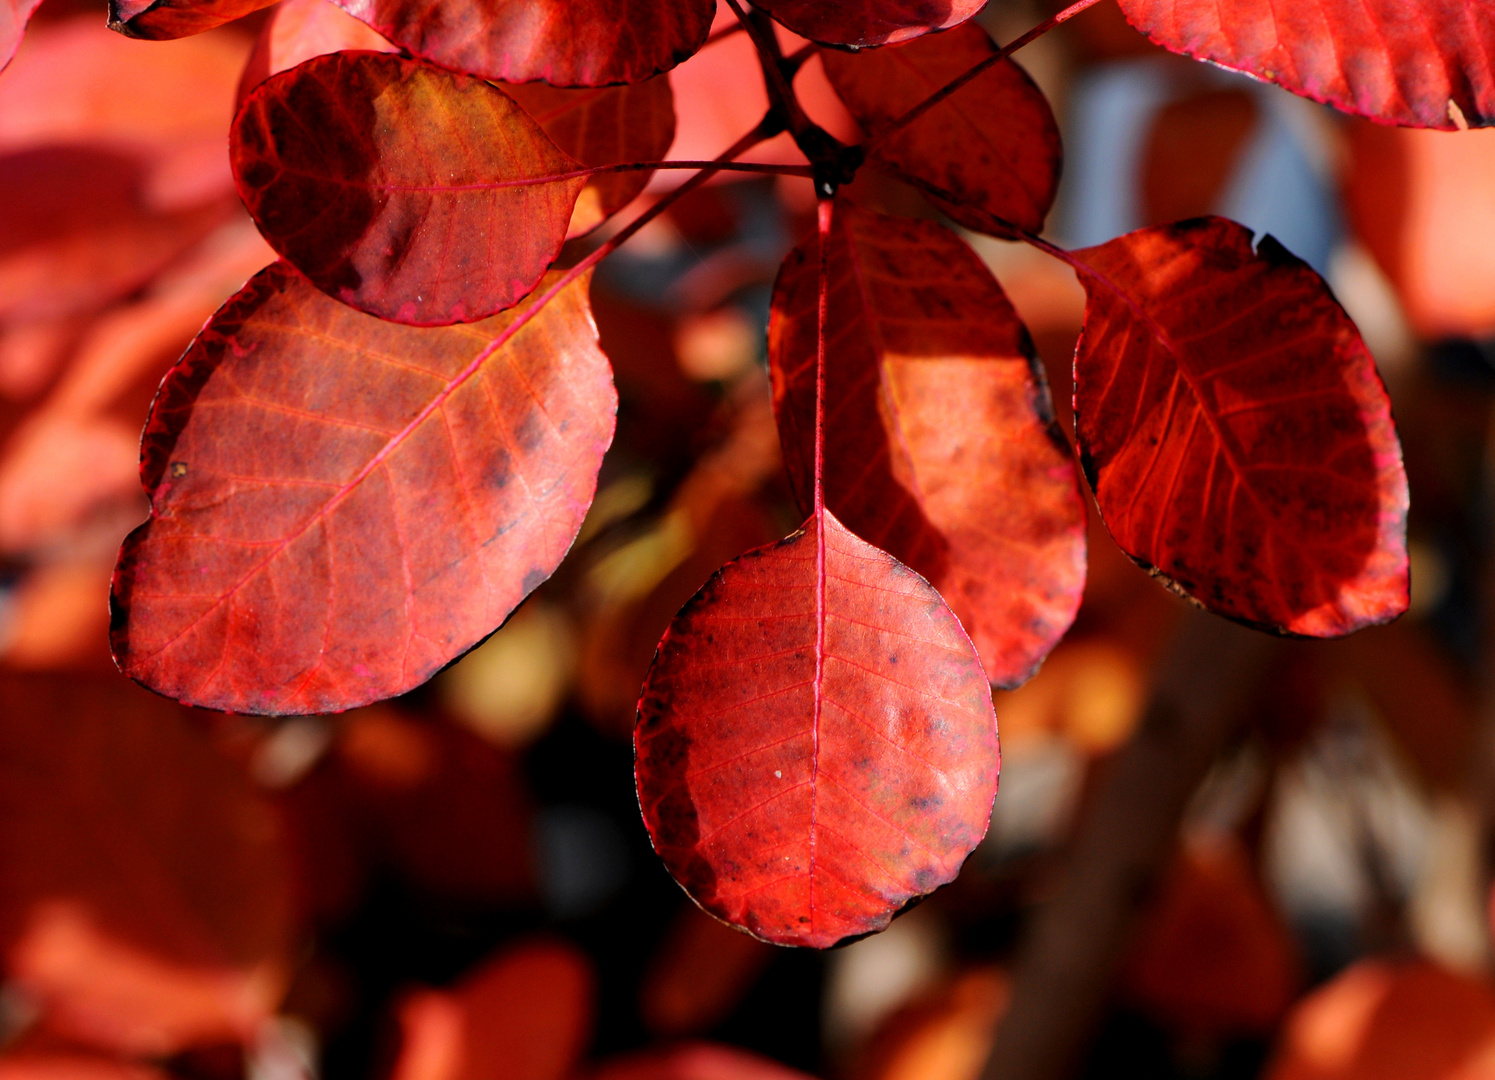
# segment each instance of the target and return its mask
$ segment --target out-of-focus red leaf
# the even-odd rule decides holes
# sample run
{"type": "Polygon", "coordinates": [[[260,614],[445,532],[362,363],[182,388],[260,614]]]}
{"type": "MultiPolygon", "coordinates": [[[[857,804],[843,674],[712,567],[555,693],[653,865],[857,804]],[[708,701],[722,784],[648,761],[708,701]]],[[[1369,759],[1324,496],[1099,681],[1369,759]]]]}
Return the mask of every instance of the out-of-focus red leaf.
{"type": "Polygon", "coordinates": [[[1495,1070],[1495,996],[1485,981],[1450,972],[1423,960],[1397,964],[1372,960],[1356,964],[1301,1001],[1287,1019],[1274,1064],[1263,1074],[1270,1080],[1481,1080],[1495,1070]]]}
{"type": "Polygon", "coordinates": [[[10,1052],[0,1060],[0,1080],[165,1080],[168,1074],[144,1065],[119,1061],[102,1056],[94,1057],[75,1052],[44,1052],[22,1051],[18,1053],[10,1052]]]}
{"type": "Polygon", "coordinates": [[[1236,174],[1241,159],[1257,129],[1260,97],[1245,86],[1220,87],[1207,84],[1162,106],[1155,115],[1142,150],[1138,182],[1143,225],[1160,225],[1207,214],[1219,206],[1227,185],[1236,174]]]}
{"type": "MultiPolygon", "coordinates": [[[[990,272],[960,239],[937,223],[878,215],[844,203],[837,207],[828,254],[825,502],[848,528],[919,573],[940,591],[971,636],[991,682],[1008,687],[1025,681],[1073,621],[1085,584],[1085,517],[1073,455],[1054,421],[1045,380],[1026,331],[990,272]]],[[[788,256],[776,285],[769,335],[776,408],[789,476],[802,506],[811,506],[814,479],[818,247],[813,239],[788,256]]]]}
{"type": "Polygon", "coordinates": [[[659,1049],[652,1049],[612,1058],[585,1075],[588,1080],[811,1080],[808,1076],[774,1061],[733,1047],[708,1043],[690,1042],[659,1049]]]}
{"type": "Polygon", "coordinates": [[[364,23],[350,15],[328,0],[281,0],[265,21],[239,82],[235,112],[248,94],[271,76],[294,67],[310,58],[340,51],[368,51],[397,52],[398,48],[364,23]]]}
{"type": "Polygon", "coordinates": [[[827,510],[786,540],[748,553],[719,571],[677,616],[663,639],[640,700],[635,772],[643,815],[655,848],[678,883],[707,911],[770,942],[821,947],[883,928],[904,904],[950,880],[986,831],[1000,763],[989,686],[970,640],[933,588],[896,560],[854,536],[827,510]]]}
{"type": "Polygon", "coordinates": [[[291,933],[287,874],[274,819],[236,768],[215,752],[181,709],[112,677],[94,678],[71,674],[65,677],[6,675],[0,682],[0,867],[0,933],[8,975],[41,1003],[43,1023],[57,1035],[129,1054],[166,1055],[196,1043],[247,1038],[276,1009],[288,971],[291,933]]]}
{"type": "Polygon", "coordinates": [[[1391,282],[1411,327],[1426,340],[1446,336],[1486,337],[1495,332],[1495,291],[1486,286],[1495,278],[1495,201],[1487,196],[1495,185],[1495,133],[1486,131],[1451,134],[1416,131],[1358,122],[1346,126],[1349,160],[1345,199],[1352,225],[1391,282]]]}
{"type": "Polygon", "coordinates": [[[1270,1033],[1296,997],[1302,974],[1295,949],[1283,923],[1270,906],[1242,845],[1233,836],[1186,842],[1170,868],[1137,933],[1123,974],[1124,993],[1147,1014],[1194,1039],[1221,1039],[1270,1033]]]}
{"type": "Polygon", "coordinates": [[[269,243],[324,291],[355,308],[408,325],[429,326],[474,321],[509,307],[530,291],[561,249],[577,196],[587,182],[580,164],[559,149],[513,99],[486,82],[398,56],[361,52],[320,56],[270,78],[247,97],[232,127],[231,154],[242,198],[269,243]]]}
{"type": "Polygon", "coordinates": [[[853,1075],[870,1080],[977,1080],[991,1051],[997,1023],[1005,1011],[1010,994],[1008,978],[999,968],[981,967],[965,971],[947,983],[898,1009],[879,1026],[861,1053],[853,1075]]]}
{"type": "Polygon", "coordinates": [[[407,995],[397,1008],[403,1043],[390,1080],[563,1080],[577,1064],[590,1038],[594,978],[587,958],[573,947],[557,943],[537,942],[508,949],[485,963],[448,990],[418,990],[407,995]]]}
{"type": "Polygon", "coordinates": [[[968,20],[985,6],[985,0],[857,0],[847,3],[826,3],[822,0],[752,0],[753,4],[799,35],[821,43],[859,48],[897,43],[955,26],[968,20]]]}
{"type": "Polygon", "coordinates": [[[987,33],[975,23],[899,46],[853,54],[826,52],[821,55],[831,84],[876,144],[872,160],[900,175],[921,180],[951,194],[955,199],[932,198],[936,206],[955,220],[977,231],[1001,233],[985,215],[991,215],[1038,233],[1057,191],[1062,155],[1059,130],[1046,98],[1025,71],[1010,59],[1000,61],[970,83],[897,132],[877,141],[878,130],[996,51],[987,33]]]}
{"type": "Polygon", "coordinates": [[[597,86],[639,82],[671,68],[696,52],[705,40],[716,8],[713,0],[525,0],[482,0],[478,4],[454,0],[336,0],[340,6],[413,54],[485,78],[517,83],[542,80],[556,86],[597,86]]]}
{"type": "Polygon", "coordinates": [[[601,457],[612,437],[616,400],[606,359],[597,348],[582,276],[545,304],[472,326],[422,330],[385,323],[328,299],[281,262],[260,273],[218,312],[162,385],[143,439],[142,479],[152,499],[152,518],[127,538],[115,577],[113,648],[125,673],[170,696],[236,712],[323,712],[348,708],[411,690],[490,633],[561,562],[593,496],[601,457]]]}
{"type": "Polygon", "coordinates": [[[195,35],[240,18],[268,6],[277,0],[109,0],[108,28],[128,37],[151,40],[165,40],[195,35]]]}
{"type": "Polygon", "coordinates": [[[1333,637],[1396,617],[1408,604],[1407,483],[1386,392],[1359,334],[1319,277],[1267,235],[1253,251],[1249,229],[1217,217],[1138,231],[1079,253],[1088,315],[1075,360],[1077,431],[1084,465],[1109,532],[1132,558],[1216,613],[1259,626],[1304,636],[1333,637]]]}
{"type": "Polygon", "coordinates": [[[684,904],[679,911],[649,967],[640,991],[640,1013],[648,1029],[658,1036],[675,1037],[708,1031],[724,1020],[741,1001],[770,962],[774,950],[764,943],[730,928],[692,904],[684,904]]]}
{"type": "Polygon", "coordinates": [[[15,55],[24,34],[27,23],[31,15],[40,4],[42,0],[0,0],[0,70],[4,69],[15,55]]]}
{"type": "Polygon", "coordinates": [[[1298,0],[1290,5],[1264,4],[1251,0],[1119,0],[1129,21],[1163,47],[1274,82],[1293,92],[1356,114],[1396,124],[1447,129],[1495,124],[1495,12],[1481,0],[1298,0]]]}

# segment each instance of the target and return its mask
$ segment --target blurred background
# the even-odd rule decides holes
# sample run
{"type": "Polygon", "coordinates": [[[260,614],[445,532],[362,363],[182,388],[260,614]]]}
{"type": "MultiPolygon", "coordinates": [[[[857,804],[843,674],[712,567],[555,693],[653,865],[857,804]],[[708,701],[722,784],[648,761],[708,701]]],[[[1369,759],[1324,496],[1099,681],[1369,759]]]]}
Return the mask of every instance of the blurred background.
{"type": "MultiPolygon", "coordinates": [[[[630,734],[639,685],[668,619],[720,564],[797,527],[769,402],[763,337],[776,266],[814,218],[808,180],[724,177],[683,199],[598,270],[592,303],[621,397],[618,433],[582,534],[565,564],[488,642],[409,698],[338,716],[272,720],[193,712],[157,698],[115,674],[106,649],[108,577],[120,540],[146,513],[136,474],[139,431],[158,380],[215,308],[272,257],[234,196],[225,138],[245,61],[279,9],[180,42],[133,42],[106,30],[97,0],[46,0],[0,85],[0,1056],[0,1080],[559,1080],[585,1073],[621,1080],[976,1080],[992,1052],[994,1076],[1457,1080],[1495,1076],[1489,887],[1495,842],[1495,734],[1492,405],[1495,401],[1495,131],[1446,134],[1379,127],[1149,45],[1107,0],[1018,54],[1052,101],[1066,136],[1065,174],[1050,236],[1066,246],[1094,245],[1133,228],[1216,212],[1272,234],[1322,273],[1362,330],[1391,392],[1411,482],[1412,611],[1398,622],[1336,642],[1272,642],[1191,613],[1120,554],[1091,510],[1090,586],[1074,629],[1028,686],[996,695],[1004,762],[992,829],[956,881],[874,937],[824,954],[763,946],[695,909],[652,855],[633,792],[630,734]]],[[[758,120],[766,104],[748,40],[735,34],[672,72],[680,128],[670,157],[710,158],[758,120]]],[[[1069,367],[1084,299],[1069,270],[1030,248],[970,236],[1028,322],[1069,431],[1069,367]]],[[[812,59],[797,83],[811,114],[844,139],[857,135],[812,59]]],[[[1042,0],[993,0],[980,21],[1005,42],[1051,13],[1042,0]]],[[[864,175],[851,194],[876,208],[936,217],[913,191],[864,175]]],[[[623,219],[682,179],[662,176],[623,219]]],[[[753,156],[796,160],[783,137],[753,156]]]]}

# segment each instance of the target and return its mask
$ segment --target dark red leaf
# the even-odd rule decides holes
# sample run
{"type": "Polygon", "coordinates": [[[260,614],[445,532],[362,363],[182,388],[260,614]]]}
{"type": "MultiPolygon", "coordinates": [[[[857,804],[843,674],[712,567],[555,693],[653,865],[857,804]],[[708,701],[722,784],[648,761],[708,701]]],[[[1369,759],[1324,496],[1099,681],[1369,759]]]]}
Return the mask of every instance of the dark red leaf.
{"type": "Polygon", "coordinates": [[[989,687],[971,642],[933,588],[894,558],[856,538],[828,511],[782,542],[748,553],[719,571],[681,611],[664,637],[642,693],[634,739],[639,800],[654,847],[676,879],[705,910],[774,943],[823,947],[883,928],[903,905],[952,879],[985,832],[996,788],[1000,755],[989,687]]]}
{"type": "Polygon", "coordinates": [[[1163,47],[1278,83],[1289,90],[1349,112],[1396,124],[1446,129],[1495,125],[1495,9],[1480,0],[1297,0],[1290,4],[1261,3],[1256,0],[1119,0],[1129,21],[1163,47]]]}
{"type": "Polygon", "coordinates": [[[289,875],[275,820],[243,775],[214,749],[184,711],[111,675],[95,678],[71,673],[65,676],[2,676],[0,686],[0,881],[0,937],[7,979],[38,1002],[44,1027],[64,1038],[131,1055],[163,1056],[200,1042],[249,1039],[278,1006],[292,964],[289,875]]]}
{"type": "Polygon", "coordinates": [[[198,34],[237,19],[268,6],[277,0],[109,0],[108,27],[128,37],[155,40],[173,39],[198,34]]]}
{"type": "Polygon", "coordinates": [[[560,250],[577,196],[586,183],[579,164],[559,149],[513,99],[486,82],[392,55],[365,52],[322,55],[267,80],[245,100],[232,129],[231,153],[241,195],[267,241],[325,292],[361,310],[409,325],[430,326],[477,320],[509,307],[528,293],[560,250]]]}
{"type": "Polygon", "coordinates": [[[329,300],[280,262],[262,272],[220,310],[163,383],[143,438],[142,479],[152,499],[152,518],[126,539],[115,578],[113,648],[123,671],[167,696],[235,712],[305,713],[339,710],[408,691],[482,639],[562,560],[593,496],[601,456],[611,439],[616,400],[606,359],[597,348],[582,276],[537,311],[531,306],[475,326],[425,331],[386,323],[329,300]]]}
{"type": "Polygon", "coordinates": [[[335,0],[339,5],[415,55],[486,78],[516,83],[542,80],[557,86],[595,86],[639,82],[671,68],[696,52],[705,40],[716,9],[711,0],[482,0],[335,0]]]}
{"type": "Polygon", "coordinates": [[[0,70],[3,70],[13,57],[21,42],[28,21],[31,15],[40,4],[41,0],[0,0],[0,70]]]}
{"type": "MultiPolygon", "coordinates": [[[[844,203],[837,205],[829,254],[826,392],[825,500],[847,527],[918,572],[940,591],[971,636],[991,682],[1010,687],[1025,681],[1073,621],[1085,581],[1085,515],[1073,458],[1054,421],[1047,388],[1029,336],[995,279],[966,244],[937,223],[877,215],[844,203]]],[[[818,253],[813,240],[786,259],[775,289],[768,345],[777,413],[788,473],[803,507],[811,506],[813,490],[818,253]]]]}
{"type": "MultiPolygon", "coordinates": [[[[675,115],[670,80],[663,74],[638,84],[609,88],[558,89],[539,82],[501,87],[531,115],[560,149],[587,167],[662,160],[675,137],[675,115]]],[[[645,169],[592,176],[576,201],[567,236],[578,236],[590,231],[641,193],[653,174],[645,169]]]]}
{"type": "Polygon", "coordinates": [[[823,0],[752,0],[754,6],[769,13],[778,22],[799,35],[825,44],[863,47],[897,43],[955,26],[968,20],[984,7],[986,0],[856,0],[852,2],[828,3],[823,0]]]}
{"type": "Polygon", "coordinates": [[[1076,355],[1076,423],[1082,456],[1104,520],[1125,552],[1210,609],[1241,621],[1305,636],[1336,636],[1396,617],[1408,604],[1407,483],[1386,392],[1356,329],[1317,274],[1267,236],[1253,252],[1249,229],[1217,217],[1137,231],[1076,255],[1092,270],[1079,274],[1088,294],[1086,323],[1076,355]]]}
{"type": "Polygon", "coordinates": [[[1010,59],[1001,61],[900,130],[878,140],[879,130],[997,50],[985,31],[975,23],[895,47],[852,54],[828,51],[822,54],[825,70],[834,88],[875,143],[872,160],[896,173],[934,185],[954,198],[933,198],[937,207],[963,225],[979,231],[1001,233],[983,213],[1038,233],[1055,198],[1062,159],[1060,133],[1046,98],[1025,71],[1010,59]]]}

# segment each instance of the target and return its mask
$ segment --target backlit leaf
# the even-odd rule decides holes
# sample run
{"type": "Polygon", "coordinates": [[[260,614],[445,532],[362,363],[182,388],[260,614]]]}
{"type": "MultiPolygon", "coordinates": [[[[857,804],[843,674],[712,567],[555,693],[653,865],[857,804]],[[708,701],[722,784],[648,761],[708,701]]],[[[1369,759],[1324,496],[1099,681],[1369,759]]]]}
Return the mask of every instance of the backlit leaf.
{"type": "Polygon", "coordinates": [[[951,193],[953,199],[934,198],[935,205],[953,219],[977,231],[1000,233],[982,213],[998,217],[1038,233],[1055,198],[1062,159],[1060,133],[1046,98],[1025,71],[1010,59],[1001,61],[900,130],[878,141],[879,130],[997,50],[984,30],[975,23],[895,47],[852,54],[829,51],[821,54],[828,78],[849,109],[876,143],[872,161],[951,193]]]}
{"type": "Polygon", "coordinates": [[[827,3],[822,0],[753,0],[753,6],[767,12],[777,21],[799,35],[825,44],[863,47],[896,43],[955,26],[971,18],[985,5],[986,0],[857,0],[847,3],[827,3]]]}
{"type": "Polygon", "coordinates": [[[280,0],[267,18],[241,76],[235,109],[249,93],[271,76],[294,67],[314,57],[341,51],[365,51],[398,52],[397,48],[364,23],[349,15],[329,0],[280,0]]]}
{"type": "Polygon", "coordinates": [[[156,40],[172,39],[197,34],[237,19],[268,6],[276,0],[109,0],[108,27],[129,37],[156,40]]]}
{"type": "Polygon", "coordinates": [[[142,479],[152,500],[152,518],[127,538],[115,578],[113,647],[123,671],[167,696],[237,712],[305,713],[341,710],[410,690],[482,639],[562,560],[593,496],[601,456],[611,439],[616,400],[606,359],[598,350],[583,276],[536,311],[530,306],[475,326],[420,330],[382,322],[328,299],[280,262],[260,273],[217,313],[162,385],[143,439],[142,479]]]}
{"type": "Polygon", "coordinates": [[[998,778],[997,732],[988,683],[970,641],[938,594],[916,574],[850,533],[828,510],[784,541],[750,552],[721,569],[682,610],[665,634],[641,696],[634,742],[640,805],[655,849],[678,882],[705,910],[770,942],[821,947],[881,929],[907,903],[952,879],[986,830],[998,778]]]}
{"type": "Polygon", "coordinates": [[[1124,551],[1209,609],[1247,623],[1307,636],[1338,636],[1400,615],[1408,603],[1407,483],[1386,391],[1354,326],[1317,275],[1268,236],[1252,251],[1250,231],[1222,218],[1204,218],[1138,231],[1076,254],[1092,271],[1079,274],[1088,294],[1086,325],[1076,355],[1076,422],[1081,454],[1106,524],[1124,551]]]}
{"type": "Polygon", "coordinates": [[[704,42],[716,9],[712,0],[479,0],[337,0],[340,6],[414,54],[452,68],[488,78],[517,83],[541,80],[557,86],[594,86],[638,82],[669,69],[693,54],[704,42]]]}
{"type": "Polygon", "coordinates": [[[1296,0],[1291,4],[1260,3],[1256,0],[1119,0],[1130,22],[1164,47],[1275,82],[1289,90],[1349,112],[1396,124],[1447,129],[1495,124],[1495,9],[1481,0],[1296,0]]]}
{"type": "Polygon", "coordinates": [[[23,37],[26,25],[31,15],[40,4],[41,0],[0,0],[0,71],[4,68],[13,57],[23,37]]]}
{"type": "MultiPolygon", "coordinates": [[[[888,552],[936,586],[971,636],[991,681],[1008,687],[1023,682],[1073,622],[1085,579],[1085,516],[1073,457],[1053,418],[1047,387],[1026,330],[990,272],[961,240],[937,223],[877,215],[844,203],[837,208],[829,254],[827,325],[825,502],[851,531],[888,552]]],[[[810,507],[813,487],[818,253],[813,241],[792,252],[778,278],[770,327],[770,360],[778,419],[789,475],[802,506],[810,507]]]]}
{"type": "Polygon", "coordinates": [[[365,52],[322,55],[269,79],[247,97],[232,130],[232,161],[244,201],[269,242],[323,291],[363,311],[410,325],[439,325],[478,320],[510,306],[528,293],[561,249],[576,198],[586,182],[579,164],[560,150],[512,99],[486,82],[392,55],[365,52]]]}

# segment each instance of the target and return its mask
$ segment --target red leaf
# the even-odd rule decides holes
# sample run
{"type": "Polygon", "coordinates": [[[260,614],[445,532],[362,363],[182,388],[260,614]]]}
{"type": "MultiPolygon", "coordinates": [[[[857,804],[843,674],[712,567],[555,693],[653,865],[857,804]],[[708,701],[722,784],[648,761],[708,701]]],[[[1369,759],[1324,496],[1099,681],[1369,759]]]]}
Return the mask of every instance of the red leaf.
{"type": "Polygon", "coordinates": [[[164,1056],[196,1043],[249,1038],[277,1006],[288,975],[292,935],[288,873],[274,817],[238,770],[214,751],[183,711],[112,676],[93,678],[71,673],[64,677],[4,675],[0,687],[0,880],[0,936],[7,977],[39,1002],[45,1027],[65,1038],[132,1055],[164,1056]]]}
{"type": "Polygon", "coordinates": [[[13,57],[24,35],[26,25],[31,15],[40,4],[42,0],[0,0],[0,70],[3,70],[13,57]]]}
{"type": "Polygon", "coordinates": [[[689,1042],[631,1053],[609,1059],[585,1077],[589,1080],[812,1080],[807,1075],[771,1060],[734,1047],[701,1042],[689,1042]]]}
{"type": "Polygon", "coordinates": [[[390,1080],[563,1080],[578,1062],[590,1036],[594,976],[586,957],[570,946],[538,942],[511,948],[489,960],[448,990],[421,990],[408,995],[399,1006],[402,1046],[390,1080]]]}
{"type": "Polygon", "coordinates": [[[152,499],[152,517],[125,541],[115,579],[113,648],[123,671],[167,696],[237,712],[306,713],[344,709],[411,690],[490,633],[565,556],[593,496],[600,459],[611,439],[616,399],[589,313],[583,276],[536,311],[532,306],[473,327],[420,330],[384,323],[328,299],[279,262],[262,272],[220,310],[163,383],[143,438],[142,479],[152,499]]]}
{"type": "Polygon", "coordinates": [[[823,947],[882,928],[904,904],[951,880],[985,832],[996,788],[999,759],[990,690],[973,646],[937,593],[913,572],[851,534],[828,511],[782,542],[747,553],[718,572],[680,612],[663,638],[640,700],[635,746],[638,795],[653,845],[675,878],[705,910],[772,943],[823,947]]]}
{"type": "Polygon", "coordinates": [[[1305,0],[1283,5],[1241,0],[1119,0],[1129,21],[1163,47],[1275,82],[1293,92],[1349,112],[1391,123],[1444,129],[1495,124],[1495,10],[1480,0],[1305,0]]]}
{"type": "Polygon", "coordinates": [[[315,58],[263,82],[244,102],[232,130],[231,153],[241,195],[268,242],[324,291],[363,311],[410,325],[440,325],[482,319],[515,303],[529,292],[558,253],[578,194],[586,183],[579,164],[562,152],[511,98],[485,82],[397,56],[368,53],[339,53],[315,58]]]}
{"type": "Polygon", "coordinates": [[[267,17],[241,77],[237,93],[235,112],[248,94],[271,76],[294,67],[314,57],[342,51],[364,51],[397,52],[397,48],[372,29],[327,0],[282,0],[267,17]]]}
{"type": "Polygon", "coordinates": [[[108,28],[130,37],[153,40],[173,39],[198,34],[242,17],[268,6],[277,0],[109,0],[108,28]]]}
{"type": "Polygon", "coordinates": [[[827,3],[822,0],[752,0],[754,5],[797,34],[825,44],[863,47],[897,43],[955,26],[968,20],[985,6],[985,0],[856,0],[850,3],[827,3]]]}
{"type": "Polygon", "coordinates": [[[985,215],[992,215],[1038,233],[1056,194],[1062,158],[1061,136],[1046,97],[1023,69],[1007,58],[901,129],[878,141],[878,131],[997,50],[983,28],[973,23],[900,46],[854,54],[823,52],[825,71],[838,94],[876,143],[872,160],[897,174],[933,185],[955,197],[931,199],[950,218],[978,231],[1002,234],[985,215]]]}
{"type": "Polygon", "coordinates": [[[705,40],[716,9],[714,0],[483,0],[475,4],[460,0],[335,0],[339,5],[415,55],[486,78],[516,83],[543,80],[556,86],[594,86],[638,82],[669,69],[695,53],[705,40]]]}
{"type": "MultiPolygon", "coordinates": [[[[540,83],[505,85],[501,88],[528,112],[560,149],[587,167],[662,160],[676,136],[672,88],[667,76],[659,76],[637,84],[611,88],[559,89],[540,83]]],[[[641,193],[653,174],[646,169],[591,176],[576,201],[567,236],[578,236],[590,231],[641,193]]]]}
{"type": "MultiPolygon", "coordinates": [[[[939,224],[873,214],[844,203],[837,207],[829,253],[826,395],[825,499],[849,529],[917,571],[939,590],[969,632],[992,682],[1010,687],[1026,680],[1072,622],[1084,589],[1085,517],[1073,457],[1054,420],[1042,371],[1026,330],[990,272],[963,242],[939,224]]],[[[802,506],[811,506],[813,486],[818,253],[813,241],[791,253],[780,273],[774,296],[769,351],[778,420],[790,477],[802,506]]]]}
{"type": "Polygon", "coordinates": [[[1124,551],[1211,610],[1243,622],[1306,636],[1336,636],[1396,617],[1408,606],[1407,480],[1384,386],[1356,329],[1318,276],[1268,235],[1253,252],[1249,229],[1217,217],[1138,231],[1076,254],[1090,269],[1079,274],[1088,294],[1086,324],[1076,355],[1076,421],[1081,453],[1105,523],[1124,551]]]}

